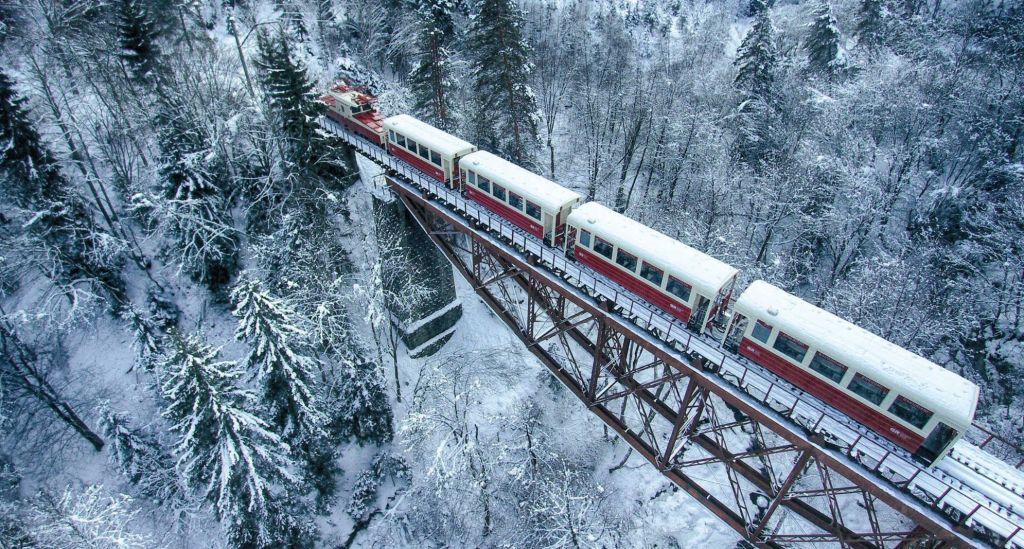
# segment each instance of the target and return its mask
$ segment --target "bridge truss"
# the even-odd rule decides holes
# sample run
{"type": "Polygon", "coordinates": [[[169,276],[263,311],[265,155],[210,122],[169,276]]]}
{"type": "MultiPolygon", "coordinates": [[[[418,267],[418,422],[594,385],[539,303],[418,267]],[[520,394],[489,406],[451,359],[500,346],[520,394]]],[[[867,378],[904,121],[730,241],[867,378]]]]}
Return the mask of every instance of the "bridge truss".
{"type": "Polygon", "coordinates": [[[581,284],[586,275],[531,246],[514,229],[459,212],[437,198],[447,190],[435,183],[411,181],[421,178],[371,144],[336,127],[328,126],[385,169],[387,185],[480,297],[552,374],[610,428],[676,485],[696,499],[750,543],[765,548],[807,543],[846,547],[965,547],[987,542],[1008,546],[1023,534],[1011,521],[1001,536],[977,527],[978,512],[993,513],[987,506],[957,503],[967,492],[944,485],[941,491],[926,486],[936,473],[901,470],[899,456],[889,452],[870,454],[870,439],[862,434],[841,444],[817,428],[832,417],[797,414],[808,405],[806,399],[779,400],[774,382],[760,388],[759,399],[752,394],[747,370],[733,371],[734,384],[722,382],[728,360],[697,340],[672,345],[672,325],[663,325],[601,292],[598,283],[581,284]],[[804,429],[793,421],[805,417],[804,429]]]}

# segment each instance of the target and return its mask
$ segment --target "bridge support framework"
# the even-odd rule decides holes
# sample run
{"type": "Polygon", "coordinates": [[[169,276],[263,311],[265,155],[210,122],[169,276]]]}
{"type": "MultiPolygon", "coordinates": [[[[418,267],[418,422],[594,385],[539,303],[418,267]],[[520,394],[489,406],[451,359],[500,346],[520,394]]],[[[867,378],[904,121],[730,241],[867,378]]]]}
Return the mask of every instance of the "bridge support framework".
{"type": "Polygon", "coordinates": [[[440,250],[494,312],[553,375],[610,428],[671,481],[709,509],[747,541],[762,548],[807,543],[866,548],[966,546],[967,531],[950,525],[938,514],[905,505],[890,493],[896,489],[865,480],[866,471],[825,451],[824,441],[813,437],[792,437],[781,426],[782,417],[750,404],[743,396],[711,378],[699,357],[684,357],[643,334],[609,305],[566,285],[551,285],[534,258],[513,252],[424,196],[388,178],[389,186],[440,250]]]}

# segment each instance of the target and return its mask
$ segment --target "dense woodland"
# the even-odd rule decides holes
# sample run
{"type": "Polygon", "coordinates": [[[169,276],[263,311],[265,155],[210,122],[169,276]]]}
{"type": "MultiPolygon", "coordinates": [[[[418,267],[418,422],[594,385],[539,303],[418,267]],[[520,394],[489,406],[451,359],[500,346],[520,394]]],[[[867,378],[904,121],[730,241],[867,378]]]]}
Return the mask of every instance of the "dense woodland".
{"type": "Polygon", "coordinates": [[[392,545],[522,546],[705,545],[723,527],[675,504],[653,503],[663,490],[639,500],[600,485],[628,460],[593,423],[570,441],[557,430],[585,415],[509,339],[457,347],[407,367],[416,377],[399,383],[397,350],[382,349],[381,266],[394,255],[373,233],[354,158],[317,128],[318,92],[339,76],[370,87],[385,114],[412,113],[733,264],[750,280],[766,279],[974,380],[984,392],[979,419],[1009,437],[1024,441],[1024,310],[1024,8],[1016,1],[927,0],[562,0],[194,0],[6,0],[0,11],[0,545],[51,547],[246,547],[392,545]],[[597,455],[623,457],[617,468],[597,467],[597,455]],[[672,512],[673,523],[658,530],[649,519],[672,512]]]}

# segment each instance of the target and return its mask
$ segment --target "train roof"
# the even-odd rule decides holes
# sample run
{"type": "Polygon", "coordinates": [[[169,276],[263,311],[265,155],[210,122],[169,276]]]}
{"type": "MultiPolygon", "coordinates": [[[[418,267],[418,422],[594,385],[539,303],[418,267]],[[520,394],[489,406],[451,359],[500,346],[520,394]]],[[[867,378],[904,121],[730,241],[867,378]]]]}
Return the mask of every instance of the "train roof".
{"type": "Polygon", "coordinates": [[[475,146],[467,142],[406,114],[401,114],[384,119],[383,125],[386,129],[393,130],[426,146],[444,156],[451,157],[475,150],[475,146]]]}
{"type": "Polygon", "coordinates": [[[749,316],[761,319],[845,365],[858,371],[904,396],[959,425],[951,425],[963,431],[972,423],[980,390],[975,384],[960,376],[867,330],[815,306],[764,281],[759,280],[752,283],[736,301],[736,311],[749,316]]]}
{"type": "Polygon", "coordinates": [[[487,151],[478,151],[467,155],[460,160],[460,166],[471,169],[477,173],[519,194],[549,212],[557,212],[567,205],[579,201],[581,195],[539,175],[501,158],[487,151]]]}
{"type": "Polygon", "coordinates": [[[677,240],[595,202],[589,202],[575,209],[569,216],[569,221],[634,254],[691,285],[708,298],[713,300],[719,291],[738,273],[737,269],[715,258],[694,249],[677,240]]]}

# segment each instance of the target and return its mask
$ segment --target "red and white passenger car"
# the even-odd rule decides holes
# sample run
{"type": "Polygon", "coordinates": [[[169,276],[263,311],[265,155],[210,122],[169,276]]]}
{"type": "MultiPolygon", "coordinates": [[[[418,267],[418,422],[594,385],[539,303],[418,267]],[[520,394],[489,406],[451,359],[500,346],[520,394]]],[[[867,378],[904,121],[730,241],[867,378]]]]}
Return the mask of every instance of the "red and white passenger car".
{"type": "Polygon", "coordinates": [[[383,117],[375,108],[376,98],[342,81],[338,81],[320,100],[327,106],[327,116],[340,123],[347,129],[383,147],[383,117]]]}
{"type": "Polygon", "coordinates": [[[726,332],[725,347],[765,367],[896,443],[925,463],[934,463],[970,427],[978,400],[979,388],[968,380],[845,320],[812,305],[764,281],[754,281],[736,301],[734,315],[726,332]]]}
{"type": "Polygon", "coordinates": [[[460,185],[458,181],[458,163],[460,158],[477,150],[475,146],[467,142],[408,115],[403,114],[387,118],[383,121],[387,142],[387,151],[454,189],[458,189],[460,185]]]}
{"type": "Polygon", "coordinates": [[[738,270],[727,264],[692,248],[674,239],[595,202],[590,202],[575,209],[568,217],[568,249],[577,260],[595,269],[651,303],[687,323],[692,330],[703,334],[712,322],[729,305],[738,270]]]}
{"type": "Polygon", "coordinates": [[[572,209],[582,200],[579,194],[541,176],[486,151],[477,151],[463,157],[460,162],[462,185],[467,196],[551,245],[562,247],[566,220],[572,209]]]}

